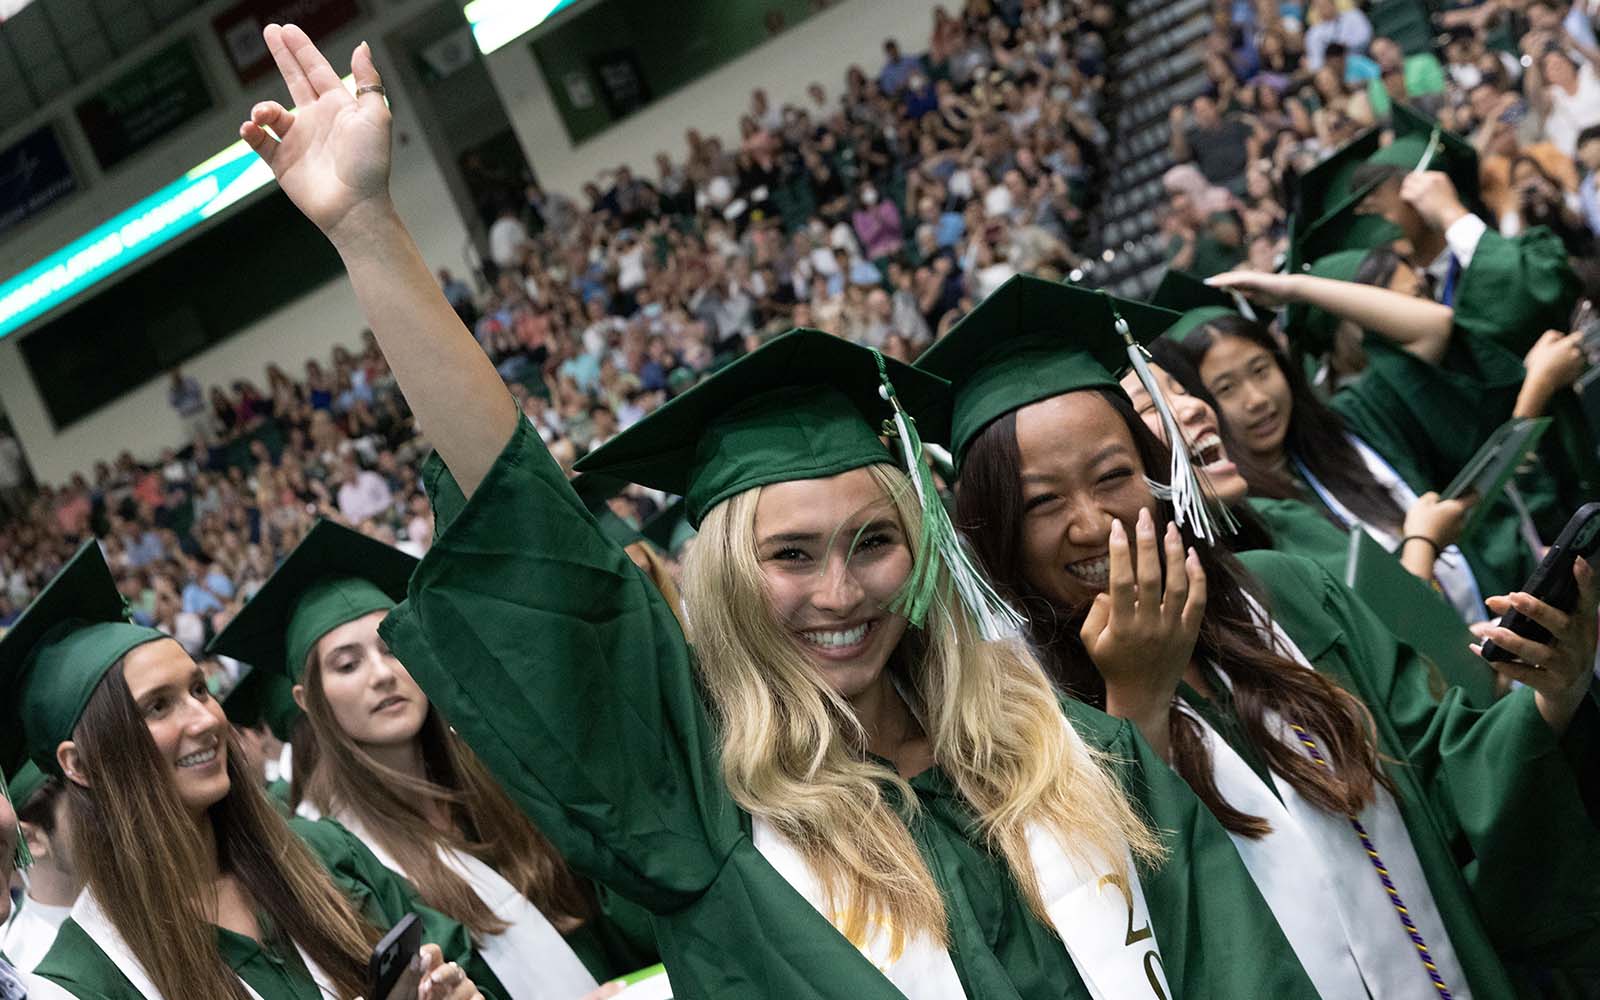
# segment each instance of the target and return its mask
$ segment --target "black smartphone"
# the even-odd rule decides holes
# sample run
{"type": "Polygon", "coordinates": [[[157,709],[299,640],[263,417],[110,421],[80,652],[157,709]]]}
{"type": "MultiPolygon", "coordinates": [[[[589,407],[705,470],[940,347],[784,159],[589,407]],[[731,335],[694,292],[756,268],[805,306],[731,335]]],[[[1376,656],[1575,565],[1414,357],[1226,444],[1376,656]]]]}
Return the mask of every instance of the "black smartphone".
{"type": "Polygon", "coordinates": [[[422,925],[415,914],[408,913],[382,938],[374,948],[369,960],[367,999],[372,1000],[387,1000],[422,947],[422,925]]]}
{"type": "MultiPolygon", "coordinates": [[[[1574,560],[1579,556],[1591,561],[1600,547],[1600,502],[1584,504],[1572,517],[1523,588],[1524,592],[1563,612],[1571,612],[1576,604],[1577,586],[1573,574],[1574,560]]],[[[1540,643],[1548,643],[1553,636],[1546,628],[1520,612],[1513,610],[1501,619],[1500,625],[1525,638],[1540,643]]],[[[1514,662],[1517,657],[1487,639],[1482,645],[1482,655],[1487,661],[1514,662]]]]}

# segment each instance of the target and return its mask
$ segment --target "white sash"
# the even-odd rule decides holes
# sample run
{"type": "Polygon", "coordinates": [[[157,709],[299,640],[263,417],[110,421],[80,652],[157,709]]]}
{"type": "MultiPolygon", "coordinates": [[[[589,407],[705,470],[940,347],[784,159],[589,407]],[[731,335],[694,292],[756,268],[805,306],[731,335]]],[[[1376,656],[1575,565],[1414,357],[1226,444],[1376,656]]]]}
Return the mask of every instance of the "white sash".
{"type": "MultiPolygon", "coordinates": [[[[72,908],[71,917],[132,985],[139,994],[149,1000],[186,1000],[186,998],[166,997],[158,991],[139,959],[133,953],[89,888],[85,888],[72,908]]],[[[336,998],[339,994],[329,977],[296,944],[296,949],[318,988],[325,996],[336,998]]],[[[241,979],[246,990],[254,1000],[262,1000],[260,994],[241,979]]]]}
{"type": "Polygon", "coordinates": [[[0,933],[0,953],[4,953],[14,968],[22,972],[32,972],[50,949],[62,925],[70,912],[70,907],[41,904],[24,895],[11,919],[0,933]]]}
{"type": "MultiPolygon", "coordinates": [[[[1273,774],[1280,801],[1209,726],[1204,726],[1213,754],[1214,779],[1222,796],[1237,808],[1269,819],[1274,832],[1260,841],[1234,838],[1241,856],[1308,972],[1324,996],[1370,996],[1398,1000],[1434,1000],[1438,995],[1362,843],[1346,816],[1329,812],[1303,798],[1288,782],[1273,774]],[[1342,985],[1348,972],[1340,943],[1357,968],[1365,993],[1352,993],[1342,985]],[[1343,942],[1329,941],[1336,926],[1343,931],[1343,942]]],[[[1397,804],[1388,791],[1377,785],[1374,799],[1357,817],[1367,831],[1453,997],[1470,999],[1470,989],[1397,804]]],[[[1285,631],[1252,599],[1248,598],[1264,641],[1307,669],[1315,669],[1285,631]]],[[[1283,719],[1268,711],[1263,721],[1285,744],[1299,748],[1301,742],[1283,719]]]]}
{"type": "MultiPolygon", "coordinates": [[[[1487,612],[1472,569],[1457,545],[1451,545],[1439,550],[1433,568],[1433,576],[1447,600],[1467,622],[1481,621],[1487,612]]],[[[1347,440],[1357,451],[1376,483],[1384,488],[1402,511],[1409,511],[1419,498],[1394,468],[1369,446],[1354,435],[1347,435],[1347,440]]],[[[1371,537],[1398,558],[1401,538],[1375,525],[1362,521],[1329,491],[1302,463],[1298,470],[1321,500],[1346,526],[1359,526],[1371,537]]]]}
{"type": "Polygon", "coordinates": [[[76,1000],[65,989],[50,981],[27,972],[19,972],[20,979],[26,993],[27,1000],[76,1000]]]}
{"type": "MultiPolygon", "coordinates": [[[[1125,889],[1108,864],[1099,871],[1085,868],[1065,852],[1054,835],[1037,826],[1028,831],[1029,852],[1047,912],[1074,965],[1095,1000],[1170,997],[1146,902],[1130,855],[1125,852],[1124,865],[1132,882],[1125,889]]],[[[891,951],[892,928],[874,923],[865,942],[851,942],[910,1000],[964,1000],[965,996],[949,952],[922,935],[906,940],[898,954],[891,951]]],[[[832,922],[821,883],[792,844],[765,821],[754,818],[753,839],[760,854],[814,907],[832,922]]]]}
{"type": "MultiPolygon", "coordinates": [[[[598,989],[598,984],[557,929],[522,893],[491,867],[470,854],[440,847],[438,853],[441,862],[466,881],[484,904],[509,927],[504,932],[475,941],[477,951],[507,991],[508,1000],[574,1000],[598,989]]],[[[410,877],[354,817],[342,811],[333,818],[364,843],[384,866],[409,879],[410,877]]]]}

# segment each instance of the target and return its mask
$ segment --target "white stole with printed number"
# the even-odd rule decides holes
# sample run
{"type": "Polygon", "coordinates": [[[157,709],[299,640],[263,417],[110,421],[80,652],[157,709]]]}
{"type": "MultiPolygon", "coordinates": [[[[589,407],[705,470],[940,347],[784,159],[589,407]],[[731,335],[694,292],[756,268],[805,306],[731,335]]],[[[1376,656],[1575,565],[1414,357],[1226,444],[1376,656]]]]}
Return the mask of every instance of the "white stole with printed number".
{"type": "MultiPolygon", "coordinates": [[[[1055,836],[1036,826],[1028,831],[1029,852],[1046,910],[1074,965],[1095,1000],[1170,997],[1144,897],[1131,856],[1124,851],[1123,866],[1130,880],[1125,887],[1109,863],[1086,867],[1064,851],[1055,836]]],[[[966,995],[948,951],[922,934],[904,941],[898,953],[891,950],[892,928],[874,923],[865,942],[851,941],[908,1000],[965,1000],[966,995]]],[[[753,840],[762,855],[809,903],[832,922],[823,886],[791,843],[764,820],[753,819],[753,840]]]]}

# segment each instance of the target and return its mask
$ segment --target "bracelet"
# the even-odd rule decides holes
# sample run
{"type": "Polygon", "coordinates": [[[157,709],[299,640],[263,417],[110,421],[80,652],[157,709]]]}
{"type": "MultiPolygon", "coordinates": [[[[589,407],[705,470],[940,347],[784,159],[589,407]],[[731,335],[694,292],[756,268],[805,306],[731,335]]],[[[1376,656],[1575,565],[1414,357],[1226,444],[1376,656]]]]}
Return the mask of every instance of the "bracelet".
{"type": "Polygon", "coordinates": [[[1427,536],[1417,535],[1407,535],[1402,538],[1400,547],[1402,551],[1407,543],[1419,540],[1429,545],[1434,550],[1434,558],[1437,559],[1442,553],[1442,548],[1437,542],[1427,536]]]}

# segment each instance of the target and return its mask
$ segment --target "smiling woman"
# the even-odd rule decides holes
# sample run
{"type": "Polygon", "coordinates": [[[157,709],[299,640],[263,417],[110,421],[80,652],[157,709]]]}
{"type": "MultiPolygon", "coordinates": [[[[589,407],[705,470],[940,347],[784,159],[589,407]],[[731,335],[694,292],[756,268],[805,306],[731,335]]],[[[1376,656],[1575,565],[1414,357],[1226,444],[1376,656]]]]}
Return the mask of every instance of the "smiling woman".
{"type": "MultiPolygon", "coordinates": [[[[65,805],[86,887],[36,973],[76,996],[124,1000],[202,996],[246,1000],[281,1000],[317,990],[348,1000],[365,988],[367,953],[385,929],[411,907],[402,886],[344,832],[328,826],[286,826],[248,778],[221,709],[209,695],[201,668],[170,637],[123,621],[123,603],[97,546],[91,539],[0,641],[0,682],[12,694],[0,731],[0,770],[12,770],[24,755],[65,784],[65,805]]],[[[424,916],[426,935],[466,961],[468,943],[459,926],[429,911],[424,916]]],[[[451,1000],[470,1000],[477,991],[454,964],[436,974],[457,980],[451,1000]]],[[[441,964],[441,950],[429,945],[427,968],[441,964]]]]}
{"type": "MultiPolygon", "coordinates": [[[[1468,987],[1477,996],[1512,995],[1508,965],[1523,941],[1497,917],[1512,902],[1492,887],[1500,878],[1538,866],[1554,885],[1594,837],[1589,826],[1558,853],[1511,848],[1505,829],[1583,815],[1583,782],[1566,764],[1482,751],[1503,741],[1546,741],[1596,725],[1587,683],[1593,624],[1563,619],[1562,643],[1585,667],[1532,697],[1521,691],[1480,712],[1443,687],[1430,663],[1396,641],[1372,612],[1318,566],[1292,555],[1260,551],[1236,559],[1174,526],[1160,477],[1168,456],[1114,378],[1125,356],[1114,319],[1119,313],[1133,330],[1154,337],[1178,317],[1111,297],[1018,278],[968,314],[917,366],[955,378],[952,450],[959,466],[958,517],[1002,592],[1029,611],[1031,632],[1053,676],[1073,693],[1135,722],[1224,825],[1321,995],[1429,999],[1468,987]],[[1471,843],[1475,867],[1503,875],[1470,880],[1457,864],[1454,843],[1471,843]],[[1511,807],[1504,797],[1508,786],[1539,791],[1511,807]]],[[[1269,380],[1271,363],[1242,350],[1225,367],[1242,380],[1269,380]]],[[[1590,946],[1589,931],[1571,922],[1559,936],[1572,956],[1590,946]]],[[[1589,572],[1582,570],[1582,618],[1596,598],[1589,572]]],[[[1270,412],[1272,390],[1246,395],[1270,412]]]]}
{"type": "MultiPolygon", "coordinates": [[[[724,1000],[753,995],[842,1000],[1314,995],[1220,829],[1127,727],[1077,703],[1059,701],[951,533],[909,417],[937,426],[944,384],[819,331],[795,331],[744,357],[611,440],[581,465],[680,495],[701,533],[683,570],[689,633],[621,548],[604,536],[528,423],[518,417],[493,367],[432,282],[386,190],[390,123],[381,98],[354,99],[301,31],[267,29],[297,110],[261,104],[240,132],[272,167],[284,190],[339,248],[370,324],[411,405],[467,499],[414,573],[405,601],[379,629],[427,694],[574,868],[650,909],[675,994],[724,1000]],[[1214,962],[1195,940],[1203,926],[1227,926],[1230,940],[1252,940],[1259,962],[1214,962]],[[899,461],[879,436],[888,420],[906,451],[899,461]],[[1200,870],[1230,886],[1202,891],[1191,879],[1200,870]],[[1159,867],[1164,848],[1184,857],[1159,867]]],[[[358,84],[379,82],[364,47],[353,59],[358,84]]]]}
{"type": "Polygon", "coordinates": [[[320,521],[209,648],[214,653],[232,656],[288,678],[308,721],[295,745],[296,761],[314,760],[309,773],[295,776],[309,804],[359,837],[387,867],[413,884],[422,900],[470,929],[486,969],[474,968],[475,979],[497,981],[508,1000],[559,997],[575,1000],[597,990],[598,983],[656,962],[650,941],[630,941],[546,840],[511,803],[475,754],[462,743],[379,635],[378,624],[403,594],[416,559],[331,521],[320,521]]]}

